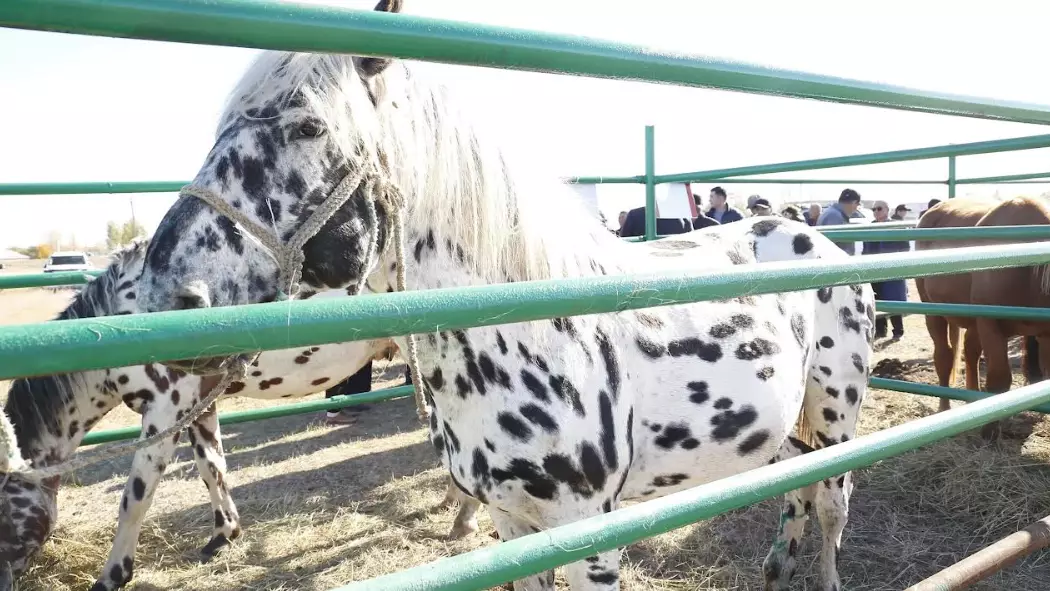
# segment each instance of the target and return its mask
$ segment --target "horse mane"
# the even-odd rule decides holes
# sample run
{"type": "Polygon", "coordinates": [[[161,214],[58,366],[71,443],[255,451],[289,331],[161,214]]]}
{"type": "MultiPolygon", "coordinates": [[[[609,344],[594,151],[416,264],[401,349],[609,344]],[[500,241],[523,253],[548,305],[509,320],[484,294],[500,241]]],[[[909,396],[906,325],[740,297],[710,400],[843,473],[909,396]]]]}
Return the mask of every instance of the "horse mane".
{"type": "MultiPolygon", "coordinates": [[[[84,371],[17,379],[11,382],[4,409],[15,429],[20,448],[24,456],[29,450],[27,446],[40,441],[46,435],[62,438],[64,426],[61,419],[68,414],[68,407],[78,403],[75,393],[82,388],[85,377],[84,371]]],[[[66,320],[78,318],[102,317],[115,314],[118,302],[117,291],[126,281],[135,281],[142,271],[148,240],[137,241],[113,254],[109,265],[103,274],[85,284],[68,305],[54,320],[66,320]]]]}
{"type": "Polygon", "coordinates": [[[125,303],[120,301],[117,296],[117,291],[127,283],[136,281],[143,271],[145,255],[149,243],[149,239],[140,239],[111,254],[110,264],[102,274],[85,284],[66,308],[56,316],[54,320],[111,316],[118,314],[117,305],[125,303]]]}
{"type": "Polygon", "coordinates": [[[514,162],[459,109],[455,108],[446,88],[422,78],[399,60],[371,79],[360,72],[360,59],[346,55],[264,52],[250,67],[231,94],[222,120],[227,122],[234,113],[254,117],[279,116],[272,107],[303,108],[322,121],[344,157],[355,166],[371,166],[387,172],[406,197],[408,230],[418,235],[433,234],[436,243],[462,248],[471,271],[483,280],[495,283],[598,274],[597,260],[617,260],[616,252],[626,247],[584,208],[581,198],[555,175],[538,170],[536,162],[514,162]]]}

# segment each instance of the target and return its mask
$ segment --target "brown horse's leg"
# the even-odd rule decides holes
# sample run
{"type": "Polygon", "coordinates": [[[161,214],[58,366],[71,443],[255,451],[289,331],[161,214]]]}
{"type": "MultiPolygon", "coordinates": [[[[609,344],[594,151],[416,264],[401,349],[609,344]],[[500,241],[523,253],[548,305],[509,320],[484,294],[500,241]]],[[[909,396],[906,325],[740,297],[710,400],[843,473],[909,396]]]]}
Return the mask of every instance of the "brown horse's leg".
{"type": "MultiPolygon", "coordinates": [[[[953,350],[954,340],[950,339],[947,318],[936,316],[925,316],[927,329],[934,345],[934,364],[940,386],[952,387],[953,368],[955,364],[955,351],[953,350]]],[[[949,410],[950,406],[950,400],[943,397],[940,401],[939,411],[949,410]]]]}
{"type": "Polygon", "coordinates": [[[1027,353],[1039,361],[1033,363],[1032,371],[1028,375],[1029,383],[1036,383],[1043,380],[1050,372],[1050,337],[1027,337],[1025,341],[1027,353]]]}
{"type": "MultiPolygon", "coordinates": [[[[1008,339],[1001,329],[999,322],[995,319],[981,318],[976,321],[981,344],[987,365],[987,371],[985,381],[985,391],[996,395],[1007,391],[1011,388],[1012,378],[1007,349],[1008,339]]],[[[991,440],[997,439],[1001,433],[1001,423],[997,421],[983,426],[981,433],[984,438],[991,440]]]]}
{"type": "Polygon", "coordinates": [[[978,330],[974,329],[972,330],[967,330],[964,339],[965,381],[965,385],[966,389],[976,391],[980,390],[979,361],[982,351],[978,330]]]}

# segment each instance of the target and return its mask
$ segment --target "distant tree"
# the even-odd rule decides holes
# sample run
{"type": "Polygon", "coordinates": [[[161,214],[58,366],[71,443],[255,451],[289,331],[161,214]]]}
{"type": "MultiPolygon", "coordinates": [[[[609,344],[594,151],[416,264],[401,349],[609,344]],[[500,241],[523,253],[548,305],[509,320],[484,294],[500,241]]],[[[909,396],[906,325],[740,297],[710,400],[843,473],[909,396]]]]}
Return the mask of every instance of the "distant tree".
{"type": "Polygon", "coordinates": [[[128,220],[122,223],[114,221],[108,221],[106,227],[106,247],[111,251],[129,244],[135,239],[146,235],[145,228],[141,225],[132,220],[128,220]]]}
{"type": "Polygon", "coordinates": [[[35,249],[35,256],[29,255],[33,258],[40,259],[45,259],[51,256],[55,249],[49,244],[41,244],[31,248],[35,249]]]}

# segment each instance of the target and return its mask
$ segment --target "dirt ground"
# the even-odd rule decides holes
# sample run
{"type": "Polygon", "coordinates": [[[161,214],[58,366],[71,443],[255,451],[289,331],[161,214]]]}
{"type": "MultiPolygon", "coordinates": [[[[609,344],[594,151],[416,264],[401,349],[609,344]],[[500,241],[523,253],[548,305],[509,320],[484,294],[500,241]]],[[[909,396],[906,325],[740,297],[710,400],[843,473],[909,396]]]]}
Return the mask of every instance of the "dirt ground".
{"type": "MultiPolygon", "coordinates": [[[[481,534],[456,542],[445,541],[454,513],[434,508],[444,496],[444,481],[409,398],[370,406],[354,426],[328,427],[315,414],[229,426],[223,433],[235,499],[243,519],[244,535],[214,561],[201,565],[198,553],[211,533],[211,509],[187,448],[181,447],[158,491],[141,535],[131,590],[325,590],[498,542],[487,536],[493,528],[485,510],[480,512],[481,534]]],[[[899,590],[1050,513],[1050,424],[1040,415],[1026,413],[1008,420],[1003,442],[989,447],[971,433],[859,470],[843,542],[840,570],[845,590],[899,590]]],[[[762,589],[761,563],[772,542],[781,503],[775,499],[636,544],[624,552],[624,589],[681,591],[762,589]]],[[[94,466],[65,479],[60,492],[60,526],[24,578],[25,591],[86,590],[100,571],[111,544],[130,456],[94,466]]],[[[891,377],[935,384],[931,345],[921,317],[907,317],[904,340],[879,343],[876,360],[896,369],[891,377]]],[[[873,389],[864,404],[861,435],[931,414],[937,400],[873,389]]],[[[0,292],[0,324],[46,320],[61,307],[70,292],[11,290],[0,292]]],[[[1050,588],[1050,554],[1036,554],[972,589],[1034,591],[1050,588]]],[[[821,542],[814,518],[801,550],[794,589],[816,589],[816,556],[821,542]]],[[[374,389],[401,384],[403,365],[375,366],[374,389]]],[[[97,428],[135,424],[138,416],[121,406],[97,428]]],[[[221,410],[258,407],[265,403],[241,399],[222,402],[221,410]]]]}

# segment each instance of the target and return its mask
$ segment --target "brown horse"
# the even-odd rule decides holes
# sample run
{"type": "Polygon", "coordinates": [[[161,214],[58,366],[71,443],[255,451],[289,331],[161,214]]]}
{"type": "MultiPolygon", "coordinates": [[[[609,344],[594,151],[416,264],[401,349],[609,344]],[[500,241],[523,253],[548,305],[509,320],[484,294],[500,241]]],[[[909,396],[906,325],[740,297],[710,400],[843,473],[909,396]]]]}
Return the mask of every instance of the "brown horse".
{"type": "MultiPolygon", "coordinates": [[[[927,327],[934,344],[934,362],[940,385],[954,386],[959,355],[965,358],[966,389],[980,390],[978,364],[981,353],[985,353],[987,368],[984,391],[996,393],[1009,391],[1012,381],[1007,349],[1008,339],[1016,334],[1025,337],[1023,366],[1027,381],[1033,383],[1043,379],[1041,367],[1050,369],[1050,340],[1050,323],[961,317],[926,316],[927,327]],[[960,329],[965,329],[965,340],[960,348],[960,329]]],[[[921,300],[926,302],[1041,307],[1050,306],[1050,276],[1046,266],[1013,268],[919,278],[915,281],[921,300]]],[[[969,227],[1050,224],[1050,211],[1039,200],[1020,197],[1002,201],[958,198],[942,202],[926,212],[917,224],[918,228],[969,227]]],[[[948,242],[916,241],[916,250],[1011,243],[1017,240],[972,239],[948,242]]],[[[981,431],[986,438],[997,438],[1000,432],[1000,424],[992,423],[981,431]]],[[[939,411],[951,408],[949,399],[941,399],[939,411]]]]}

